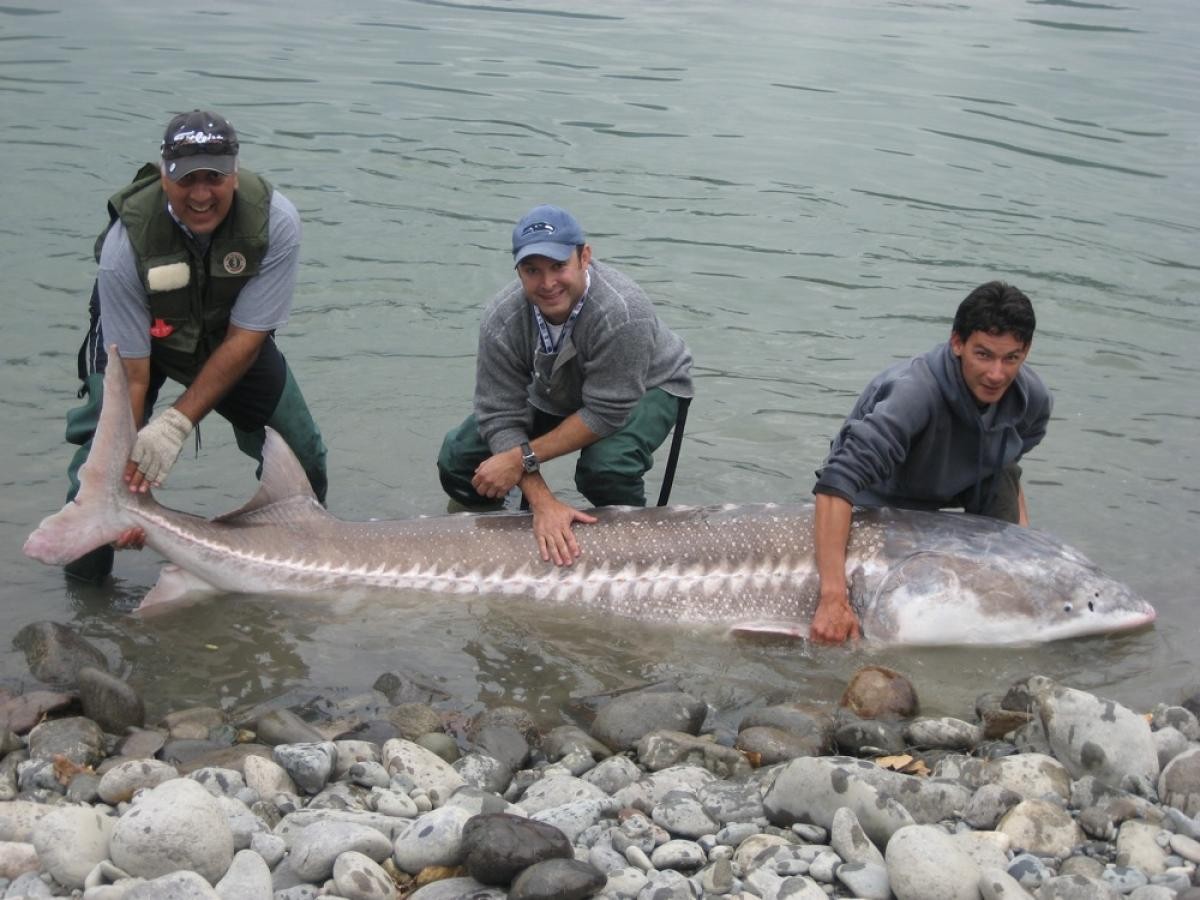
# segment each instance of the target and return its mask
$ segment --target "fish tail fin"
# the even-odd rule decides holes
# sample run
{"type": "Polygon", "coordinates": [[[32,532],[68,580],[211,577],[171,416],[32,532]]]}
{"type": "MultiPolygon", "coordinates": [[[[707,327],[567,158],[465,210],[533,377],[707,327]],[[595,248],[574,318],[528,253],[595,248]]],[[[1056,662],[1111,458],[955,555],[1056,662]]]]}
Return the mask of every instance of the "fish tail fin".
{"type": "Polygon", "coordinates": [[[103,401],[98,424],[87,459],[79,472],[80,488],[75,498],[56,513],[44,519],[26,541],[23,550],[27,556],[48,564],[63,565],[102,545],[110,543],[135,523],[126,510],[132,504],[124,487],[123,475],[136,435],[126,379],[120,356],[114,344],[109,349],[109,361],[105,372],[103,401]]]}

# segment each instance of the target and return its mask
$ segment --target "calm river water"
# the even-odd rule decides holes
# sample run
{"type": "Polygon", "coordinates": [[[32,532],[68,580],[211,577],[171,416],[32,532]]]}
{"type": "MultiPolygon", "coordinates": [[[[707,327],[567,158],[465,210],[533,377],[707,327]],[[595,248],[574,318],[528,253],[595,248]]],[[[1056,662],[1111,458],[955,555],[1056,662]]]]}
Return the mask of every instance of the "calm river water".
{"type": "MultiPolygon", "coordinates": [[[[1196,678],[1200,545],[1200,306],[1199,17],[1191,0],[1111,4],[1069,0],[640,2],[376,0],[211,3],[174,9],[148,0],[17,0],[0,8],[0,134],[5,162],[0,247],[8,282],[0,360],[0,631],[46,618],[76,624],[146,696],[153,713],[197,702],[228,707],[286,694],[361,692],[387,669],[406,673],[476,706],[515,701],[555,723],[571,698],[657,679],[676,679],[724,711],[789,698],[835,699],[846,676],[865,661],[893,665],[911,675],[928,710],[969,716],[974,695],[1035,671],[1138,705],[1171,698],[1196,678]],[[973,285],[1000,276],[1031,295],[1040,319],[1031,361],[1057,394],[1050,435],[1025,464],[1031,517],[1143,593],[1161,612],[1157,627],[1134,635],[1008,650],[883,650],[744,645],[709,631],[649,627],[507,599],[406,594],[350,604],[226,596],[147,622],[128,614],[158,574],[154,554],[122,554],[113,586],[86,590],[20,555],[22,539],[64,496],[63,413],[75,403],[75,360],[106,196],[154,154],[169,115],[201,105],[225,112],[243,136],[243,164],[265,174],[299,206],[306,226],[294,315],[280,339],[330,445],[330,509],[346,519],[444,513],[433,462],[442,434],[468,411],[480,305],[509,278],[508,227],[528,206],[549,201],[572,208],[587,227],[596,255],[638,278],[695,353],[698,388],[673,499],[680,503],[805,499],[830,437],[865,381],[886,364],[944,341],[955,305],[973,285]]],[[[236,451],[224,422],[211,422],[198,460],[186,450],[160,500],[213,516],[240,505],[254,489],[252,467],[236,451]]],[[[0,642],[0,684],[29,684],[24,657],[0,642]]]]}

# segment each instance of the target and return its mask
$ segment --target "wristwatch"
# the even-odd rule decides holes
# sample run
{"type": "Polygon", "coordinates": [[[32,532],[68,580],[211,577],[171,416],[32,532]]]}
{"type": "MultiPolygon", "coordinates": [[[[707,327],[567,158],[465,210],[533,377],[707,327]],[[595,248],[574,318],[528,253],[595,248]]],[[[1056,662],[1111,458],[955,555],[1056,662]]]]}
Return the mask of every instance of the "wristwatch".
{"type": "Polygon", "coordinates": [[[540,463],[529,442],[525,441],[520,444],[520,448],[522,456],[522,462],[523,468],[526,473],[534,473],[539,471],[540,463]]]}

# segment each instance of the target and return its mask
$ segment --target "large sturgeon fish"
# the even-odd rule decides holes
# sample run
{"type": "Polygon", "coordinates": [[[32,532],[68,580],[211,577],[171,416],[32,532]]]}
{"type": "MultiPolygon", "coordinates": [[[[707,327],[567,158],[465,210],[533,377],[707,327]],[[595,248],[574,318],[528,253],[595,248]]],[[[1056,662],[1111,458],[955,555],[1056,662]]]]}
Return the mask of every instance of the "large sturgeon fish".
{"type": "MultiPolygon", "coordinates": [[[[26,555],[59,566],[139,525],[148,545],[171,562],[141,607],[197,591],[300,594],[374,588],[465,594],[524,594],[546,602],[570,603],[647,621],[725,623],[738,630],[805,637],[816,601],[811,504],[597,509],[598,524],[576,527],[585,554],[567,569],[541,561],[536,551],[528,513],[458,514],[399,521],[345,522],[320,507],[295,456],[277,434],[268,432],[261,485],[253,500],[235,512],[210,520],[165,508],[150,495],[129,493],[121,478],[135,435],[123,366],[114,346],[110,351],[100,423],[75,500],[44,520],[25,542],[26,555]]],[[[971,515],[885,510],[856,512],[847,563],[852,601],[869,640],[915,644],[997,644],[1045,641],[1133,628],[1153,622],[1155,609],[1073,550],[1045,533],[971,515]]]]}

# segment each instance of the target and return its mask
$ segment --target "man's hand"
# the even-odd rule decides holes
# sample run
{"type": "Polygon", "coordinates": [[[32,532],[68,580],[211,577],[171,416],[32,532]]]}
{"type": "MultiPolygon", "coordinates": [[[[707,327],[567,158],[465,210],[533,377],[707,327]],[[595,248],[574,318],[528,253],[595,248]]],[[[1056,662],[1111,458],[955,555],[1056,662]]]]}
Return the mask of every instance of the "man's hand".
{"type": "Polygon", "coordinates": [[[591,524],[597,521],[596,517],[573,508],[551,496],[533,506],[533,529],[541,557],[546,561],[552,561],[559,566],[570,566],[582,552],[571,525],[576,522],[591,524]]]}
{"type": "Polygon", "coordinates": [[[472,485],[479,494],[488,498],[502,500],[519,481],[524,472],[520,447],[515,447],[509,450],[492,456],[482,462],[476,469],[472,479],[472,485]]]}
{"type": "Polygon", "coordinates": [[[112,546],[118,550],[128,549],[141,550],[145,544],[145,533],[142,528],[135,526],[124,531],[112,542],[112,546]]]}
{"type": "Polygon", "coordinates": [[[132,492],[146,492],[151,487],[160,487],[179,456],[184,442],[193,429],[193,422],[172,406],[139,431],[123,477],[132,492]]]}
{"type": "Polygon", "coordinates": [[[822,594],[810,627],[810,640],[822,643],[842,643],[850,638],[858,639],[861,635],[859,621],[851,607],[845,591],[837,593],[822,594]]]}

